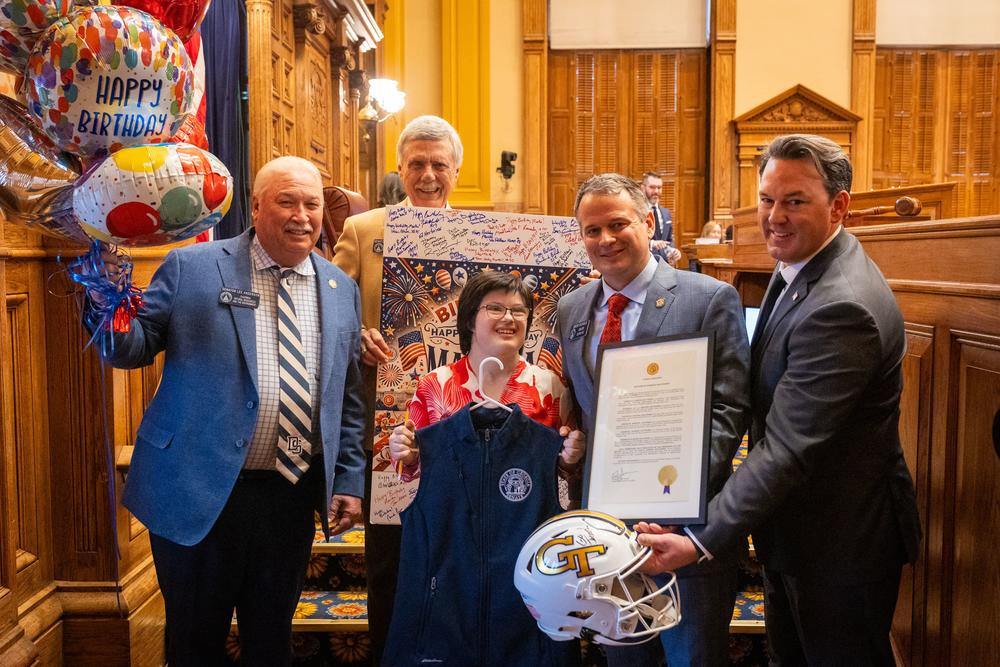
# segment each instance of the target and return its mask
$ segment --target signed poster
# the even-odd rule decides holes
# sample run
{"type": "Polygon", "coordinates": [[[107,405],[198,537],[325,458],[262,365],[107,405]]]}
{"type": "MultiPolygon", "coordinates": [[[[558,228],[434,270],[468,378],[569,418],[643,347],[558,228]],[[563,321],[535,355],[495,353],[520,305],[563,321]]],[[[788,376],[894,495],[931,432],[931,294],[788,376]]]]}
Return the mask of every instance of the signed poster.
{"type": "Polygon", "coordinates": [[[419,481],[401,482],[389,458],[388,439],[394,427],[404,422],[418,379],[426,372],[459,360],[460,354],[456,325],[457,303],[462,288],[471,275],[486,269],[519,274],[532,292],[535,316],[526,338],[524,354],[527,360],[561,373],[561,355],[557,338],[552,333],[556,320],[556,304],[560,296],[576,288],[591,267],[574,219],[524,214],[389,206],[383,242],[383,273],[380,330],[392,349],[392,358],[377,369],[374,453],[371,498],[371,521],[378,524],[399,524],[399,512],[411,502],[419,481]]]}

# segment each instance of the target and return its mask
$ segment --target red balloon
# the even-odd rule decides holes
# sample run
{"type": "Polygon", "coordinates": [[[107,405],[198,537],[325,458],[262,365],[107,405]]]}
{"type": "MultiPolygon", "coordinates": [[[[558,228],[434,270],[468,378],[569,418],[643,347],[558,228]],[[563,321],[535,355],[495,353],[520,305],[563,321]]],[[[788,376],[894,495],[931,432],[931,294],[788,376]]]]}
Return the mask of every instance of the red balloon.
{"type": "Polygon", "coordinates": [[[187,41],[191,35],[196,32],[208,10],[210,0],[122,0],[114,3],[118,5],[127,6],[147,12],[173,31],[183,41],[187,41]]]}
{"type": "Polygon", "coordinates": [[[205,174],[203,188],[203,197],[205,205],[209,210],[214,209],[224,201],[229,189],[227,177],[217,173],[209,173],[205,174]]]}
{"type": "Polygon", "coordinates": [[[169,139],[169,143],[185,143],[190,144],[207,151],[209,147],[205,129],[203,123],[199,120],[195,114],[190,114],[174,136],[169,139]]]}
{"type": "Polygon", "coordinates": [[[107,215],[107,228],[113,236],[129,238],[151,234],[159,230],[161,225],[159,212],[147,204],[140,202],[127,202],[114,207],[107,215]]]}

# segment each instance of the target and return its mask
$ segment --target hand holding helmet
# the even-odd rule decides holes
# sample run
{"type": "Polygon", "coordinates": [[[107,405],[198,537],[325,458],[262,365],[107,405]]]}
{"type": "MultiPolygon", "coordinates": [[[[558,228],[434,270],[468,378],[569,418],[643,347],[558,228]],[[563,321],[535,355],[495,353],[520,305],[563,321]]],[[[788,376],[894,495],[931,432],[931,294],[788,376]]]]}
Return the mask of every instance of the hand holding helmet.
{"type": "Polygon", "coordinates": [[[540,629],[556,641],[582,637],[607,645],[629,645],[645,642],[664,630],[677,625],[681,619],[676,578],[671,572],[668,582],[660,587],[642,571],[653,551],[639,544],[636,534],[617,518],[594,511],[577,510],[559,514],[538,527],[526,541],[519,555],[514,575],[514,583],[540,629]]]}

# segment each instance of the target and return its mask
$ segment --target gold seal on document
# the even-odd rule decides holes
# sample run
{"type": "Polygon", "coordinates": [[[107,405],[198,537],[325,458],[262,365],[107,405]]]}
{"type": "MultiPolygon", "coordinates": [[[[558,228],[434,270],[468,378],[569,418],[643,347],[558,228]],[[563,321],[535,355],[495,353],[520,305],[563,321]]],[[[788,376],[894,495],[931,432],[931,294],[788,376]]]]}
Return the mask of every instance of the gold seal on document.
{"type": "Polygon", "coordinates": [[[678,471],[673,465],[666,465],[661,468],[658,474],[658,479],[661,485],[668,487],[675,483],[678,477],[678,471]]]}
{"type": "Polygon", "coordinates": [[[652,376],[658,372],[660,368],[658,363],[653,362],[648,364],[646,369],[647,375],[652,376]]]}

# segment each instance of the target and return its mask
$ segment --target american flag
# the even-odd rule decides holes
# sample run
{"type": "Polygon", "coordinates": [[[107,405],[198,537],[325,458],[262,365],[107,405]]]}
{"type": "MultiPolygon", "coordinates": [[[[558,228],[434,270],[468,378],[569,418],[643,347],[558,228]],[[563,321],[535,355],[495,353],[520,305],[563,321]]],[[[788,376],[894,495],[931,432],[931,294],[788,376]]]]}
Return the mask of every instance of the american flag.
{"type": "Polygon", "coordinates": [[[560,344],[557,338],[553,336],[547,336],[543,341],[538,357],[539,364],[543,365],[561,377],[562,377],[562,354],[560,344]]]}
{"type": "Polygon", "coordinates": [[[400,362],[404,371],[411,370],[426,353],[420,330],[415,330],[399,336],[399,355],[400,362]]]}

